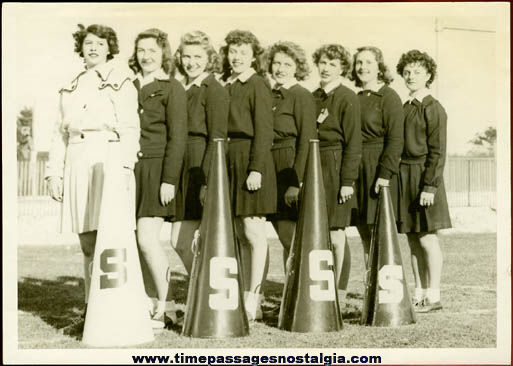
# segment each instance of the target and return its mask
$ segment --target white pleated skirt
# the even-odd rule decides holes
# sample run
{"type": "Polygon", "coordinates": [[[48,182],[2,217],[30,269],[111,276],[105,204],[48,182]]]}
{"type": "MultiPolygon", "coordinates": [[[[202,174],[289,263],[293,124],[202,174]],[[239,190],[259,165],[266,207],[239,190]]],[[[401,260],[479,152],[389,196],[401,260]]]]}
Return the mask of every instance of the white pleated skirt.
{"type": "MultiPolygon", "coordinates": [[[[115,133],[106,131],[89,131],[81,134],[74,134],[69,139],[66,154],[63,185],[63,199],[61,219],[61,232],[65,233],[72,232],[78,234],[97,230],[98,228],[105,172],[104,168],[112,148],[121,148],[112,144],[120,144],[115,133]]],[[[127,175],[125,184],[121,184],[120,189],[125,189],[131,212],[129,216],[131,221],[129,225],[135,230],[135,179],[132,172],[126,170],[127,175]]]]}

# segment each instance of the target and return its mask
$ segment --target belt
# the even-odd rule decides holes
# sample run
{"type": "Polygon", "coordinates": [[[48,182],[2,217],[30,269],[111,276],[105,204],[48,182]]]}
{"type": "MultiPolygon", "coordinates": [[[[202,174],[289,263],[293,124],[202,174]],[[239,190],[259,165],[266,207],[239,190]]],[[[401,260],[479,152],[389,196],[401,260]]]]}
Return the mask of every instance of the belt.
{"type": "Polygon", "coordinates": [[[411,165],[420,164],[424,164],[427,158],[426,156],[421,156],[419,157],[402,157],[400,163],[402,164],[411,165]]]}
{"type": "Polygon", "coordinates": [[[334,149],[338,149],[342,150],[342,143],[339,141],[321,141],[320,140],[319,145],[321,149],[325,148],[334,149]]]}
{"type": "Polygon", "coordinates": [[[252,138],[232,137],[231,138],[227,138],[228,143],[232,144],[233,143],[238,143],[252,141],[252,138]]]}
{"type": "Polygon", "coordinates": [[[363,141],[362,142],[363,145],[384,145],[384,138],[373,138],[375,139],[370,139],[363,141]]]}
{"type": "Polygon", "coordinates": [[[205,136],[201,135],[188,135],[187,143],[191,143],[201,141],[205,141],[208,139],[205,136]]]}
{"type": "Polygon", "coordinates": [[[296,145],[296,137],[287,137],[289,138],[284,138],[279,140],[275,140],[273,143],[272,150],[275,150],[283,148],[291,147],[295,147],[296,145]]]}
{"type": "Polygon", "coordinates": [[[85,129],[78,131],[70,131],[69,136],[69,143],[75,143],[82,142],[88,139],[94,138],[95,139],[105,139],[109,142],[120,142],[120,136],[118,132],[114,130],[101,130],[85,129]]]}

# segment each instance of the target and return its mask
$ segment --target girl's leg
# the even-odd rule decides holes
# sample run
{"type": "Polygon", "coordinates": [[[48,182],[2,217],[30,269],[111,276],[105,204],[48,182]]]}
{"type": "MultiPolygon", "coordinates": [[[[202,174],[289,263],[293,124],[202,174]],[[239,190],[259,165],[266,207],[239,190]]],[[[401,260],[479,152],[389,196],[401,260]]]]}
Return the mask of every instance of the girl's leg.
{"type": "Polygon", "coordinates": [[[196,230],[198,230],[200,225],[200,220],[187,220],[185,221],[180,221],[173,223],[171,234],[171,244],[181,259],[188,274],[190,274],[192,269],[192,265],[194,256],[192,244],[196,230]]]}
{"type": "Polygon", "coordinates": [[[361,239],[364,252],[364,262],[367,269],[368,269],[370,245],[372,232],[372,226],[370,225],[360,225],[356,227],[358,231],[361,239]]]}
{"type": "Polygon", "coordinates": [[[350,269],[350,251],[346,241],[345,229],[336,229],[334,230],[330,230],[330,236],[334,249],[335,259],[336,281],[340,303],[344,305],[347,292],[347,288],[350,269]]]}
{"type": "MultiPolygon", "coordinates": [[[[171,244],[182,261],[187,274],[191,275],[194,257],[193,246],[193,242],[196,232],[199,228],[200,224],[200,220],[186,220],[184,221],[178,221],[173,223],[171,234],[171,244]]],[[[171,287],[172,285],[170,280],[166,304],[166,315],[172,320],[173,324],[178,322],[177,307],[173,298],[173,293],[171,287]]]]}
{"type": "MultiPolygon", "coordinates": [[[[250,255],[249,260],[251,264],[250,270],[245,272],[249,272],[249,277],[245,280],[246,296],[245,306],[250,319],[255,320],[262,318],[260,305],[261,301],[261,288],[265,278],[266,266],[268,251],[268,245],[266,237],[265,223],[266,221],[265,217],[259,216],[247,216],[242,218],[243,229],[247,250],[242,254],[247,256],[249,251],[250,255]]],[[[242,261],[246,263],[247,259],[242,261]]]]}
{"type": "Polygon", "coordinates": [[[430,309],[426,311],[441,309],[441,305],[438,307],[440,303],[440,287],[443,262],[443,257],[440,246],[438,237],[436,232],[425,232],[418,235],[421,248],[424,252],[428,282],[426,297],[430,305],[436,304],[436,309],[430,309]]]}
{"type": "Polygon", "coordinates": [[[157,319],[163,317],[165,309],[165,305],[168,289],[168,283],[169,265],[167,256],[160,243],[160,233],[164,219],[160,217],[142,217],[137,220],[137,239],[140,250],[148,266],[156,287],[158,300],[157,308],[154,313],[154,318],[157,319]]]}
{"type": "Polygon", "coordinates": [[[85,299],[85,303],[87,307],[87,305],[89,296],[91,279],[92,270],[92,266],[94,255],[97,231],[89,231],[91,232],[79,233],[79,240],[84,257],[84,277],[85,299]]]}
{"type": "Polygon", "coordinates": [[[235,217],[234,221],[234,225],[237,238],[238,242],[238,247],[240,251],[241,268],[242,280],[243,288],[245,292],[248,292],[250,287],[251,270],[252,266],[251,259],[251,248],[245,236],[244,230],[244,226],[242,217],[235,217]]]}
{"type": "Polygon", "coordinates": [[[273,226],[277,233],[280,241],[283,247],[283,259],[284,269],[286,273],[286,265],[292,243],[294,239],[296,223],[291,220],[281,220],[277,221],[272,221],[273,226]]]}
{"type": "Polygon", "coordinates": [[[408,233],[407,237],[411,252],[411,259],[412,269],[414,277],[415,283],[415,291],[414,298],[413,302],[415,306],[419,306],[423,300],[426,294],[426,290],[428,286],[428,270],[427,272],[425,257],[424,252],[420,244],[419,237],[417,233],[408,233]]]}

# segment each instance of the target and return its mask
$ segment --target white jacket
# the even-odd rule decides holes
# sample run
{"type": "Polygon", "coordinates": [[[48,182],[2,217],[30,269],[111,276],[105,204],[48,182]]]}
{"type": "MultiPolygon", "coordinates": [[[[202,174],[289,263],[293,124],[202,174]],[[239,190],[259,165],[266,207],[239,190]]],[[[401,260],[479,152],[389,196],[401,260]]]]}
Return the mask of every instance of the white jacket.
{"type": "Polygon", "coordinates": [[[63,177],[66,149],[70,135],[79,134],[83,131],[115,131],[119,134],[123,152],[124,166],[132,168],[137,160],[137,152],[139,151],[140,123],[138,112],[138,94],[133,82],[133,74],[127,66],[113,61],[109,61],[92,69],[82,71],[69,83],[60,90],[60,108],[59,119],[55,125],[46,173],[46,177],[55,176],[63,177]]]}

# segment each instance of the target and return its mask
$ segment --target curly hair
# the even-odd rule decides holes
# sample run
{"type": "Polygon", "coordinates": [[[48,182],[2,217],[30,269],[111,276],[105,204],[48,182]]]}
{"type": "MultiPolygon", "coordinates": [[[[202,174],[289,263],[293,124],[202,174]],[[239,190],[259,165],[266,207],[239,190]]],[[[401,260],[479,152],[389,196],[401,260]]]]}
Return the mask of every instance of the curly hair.
{"type": "Polygon", "coordinates": [[[351,68],[351,56],[349,52],[341,45],[337,44],[327,44],[322,46],[315,51],[313,55],[313,60],[315,65],[319,65],[318,64],[322,56],[325,55],[331,60],[337,59],[340,60],[342,71],[342,76],[346,76],[349,72],[351,68]]]}
{"type": "Polygon", "coordinates": [[[72,34],[75,41],[74,47],[74,51],[79,54],[80,57],[84,57],[82,49],[83,43],[86,37],[89,33],[106,40],[108,45],[109,50],[109,54],[107,56],[107,60],[113,59],[114,55],[119,53],[119,48],[117,36],[114,30],[110,27],[102,25],[96,24],[91,25],[86,28],[83,24],[78,24],[78,30],[72,34]]]}
{"type": "Polygon", "coordinates": [[[138,42],[143,39],[150,38],[154,38],[158,46],[162,49],[162,68],[166,74],[170,74],[173,70],[173,59],[170,45],[168,39],[168,34],[156,28],[152,28],[144,31],[138,34],[135,40],[134,45],[134,53],[130,58],[128,63],[130,68],[136,73],[140,72],[142,69],[137,59],[137,54],[138,42]]]}
{"type": "Polygon", "coordinates": [[[402,76],[404,69],[407,65],[414,64],[418,64],[425,68],[430,75],[430,79],[426,83],[426,87],[429,87],[434,80],[436,76],[437,70],[437,65],[433,58],[426,53],[418,50],[410,50],[401,56],[396,68],[398,74],[402,76]]]}
{"type": "MultiPolygon", "coordinates": [[[[373,54],[378,65],[378,74],[377,79],[382,82],[386,85],[388,85],[393,81],[393,77],[388,67],[385,65],[382,51],[379,48],[371,46],[365,46],[357,49],[357,52],[353,56],[353,65],[355,65],[357,57],[361,52],[368,51],[373,54]]],[[[357,87],[362,87],[362,83],[358,76],[354,66],[351,73],[350,79],[354,81],[357,87]]]]}
{"type": "Polygon", "coordinates": [[[257,73],[262,75],[266,73],[263,67],[263,59],[264,50],[259,41],[252,32],[243,30],[234,30],[229,32],[225,38],[225,45],[220,49],[220,53],[222,61],[222,79],[227,80],[231,73],[231,68],[228,59],[228,54],[229,46],[233,44],[236,45],[247,44],[251,45],[253,53],[254,60],[251,65],[257,73]]]}
{"type": "Polygon", "coordinates": [[[300,46],[295,43],[288,41],[279,41],[267,49],[265,56],[265,60],[267,64],[267,71],[272,75],[272,64],[276,53],[280,52],[285,54],[291,58],[295,62],[296,66],[295,78],[300,81],[306,80],[310,74],[310,70],[304,50],[300,46]]]}
{"type": "Polygon", "coordinates": [[[193,31],[185,34],[181,37],[180,45],[175,53],[174,57],[175,61],[175,65],[180,73],[185,76],[187,76],[182,64],[181,57],[183,50],[185,46],[193,45],[197,45],[202,47],[206,51],[208,59],[208,62],[205,69],[205,72],[221,72],[221,65],[220,58],[214,48],[208,35],[201,31],[193,31]]]}

